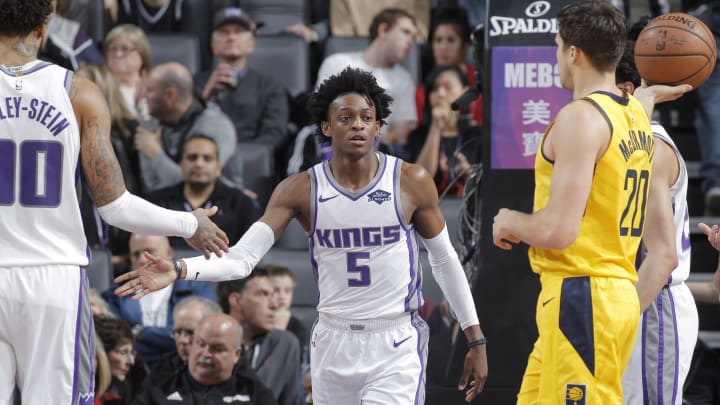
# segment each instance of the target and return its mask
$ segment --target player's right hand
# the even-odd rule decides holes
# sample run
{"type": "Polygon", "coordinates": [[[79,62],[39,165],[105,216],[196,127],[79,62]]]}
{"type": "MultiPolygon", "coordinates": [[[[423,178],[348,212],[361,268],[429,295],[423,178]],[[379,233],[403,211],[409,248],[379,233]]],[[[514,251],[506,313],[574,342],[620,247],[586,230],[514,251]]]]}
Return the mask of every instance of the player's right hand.
{"type": "Polygon", "coordinates": [[[229,252],[229,239],[225,233],[215,224],[208,218],[217,213],[219,207],[215,206],[208,209],[202,208],[198,208],[191,213],[197,218],[198,226],[194,235],[190,238],[185,239],[190,246],[205,256],[206,259],[209,259],[212,253],[221,258],[223,252],[229,252]]]}
{"type": "Polygon", "coordinates": [[[172,283],[177,278],[177,274],[174,263],[170,260],[154,256],[146,251],[143,253],[148,261],[143,267],[126,273],[116,278],[115,282],[120,285],[115,291],[116,295],[123,297],[133,294],[132,300],[138,300],[151,292],[161,289],[172,283]]]}

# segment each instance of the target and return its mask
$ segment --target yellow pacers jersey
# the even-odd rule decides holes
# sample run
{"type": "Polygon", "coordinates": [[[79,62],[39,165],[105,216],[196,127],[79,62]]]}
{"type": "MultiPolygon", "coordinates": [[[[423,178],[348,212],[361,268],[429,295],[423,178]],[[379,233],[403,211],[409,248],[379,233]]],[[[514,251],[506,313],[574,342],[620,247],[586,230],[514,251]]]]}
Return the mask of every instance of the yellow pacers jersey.
{"type": "MultiPolygon", "coordinates": [[[[653,136],[647,115],[640,103],[633,96],[623,97],[603,92],[594,92],[578,102],[590,102],[597,107],[609,123],[612,133],[607,151],[596,164],[589,197],[578,237],[572,244],[562,250],[531,248],[529,255],[533,271],[537,273],[553,273],[562,277],[589,276],[615,277],[638,281],[634,264],[643,230],[654,148],[653,136]]],[[[547,205],[553,168],[553,164],[540,151],[537,155],[535,165],[535,182],[534,211],[540,210],[547,205]]]]}

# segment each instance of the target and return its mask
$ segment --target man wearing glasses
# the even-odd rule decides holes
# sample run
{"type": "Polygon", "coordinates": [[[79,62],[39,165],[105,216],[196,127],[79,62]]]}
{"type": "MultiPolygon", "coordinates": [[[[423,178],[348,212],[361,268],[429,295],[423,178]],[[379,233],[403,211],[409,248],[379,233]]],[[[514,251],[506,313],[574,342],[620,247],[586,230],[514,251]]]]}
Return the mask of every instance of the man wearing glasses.
{"type": "Polygon", "coordinates": [[[190,296],[181,300],[175,307],[172,314],[173,327],[170,334],[175,343],[176,351],[163,355],[154,365],[144,383],[145,386],[154,385],[165,380],[180,369],[187,365],[195,330],[202,319],[210,315],[222,312],[220,306],[215,302],[203,297],[197,296],[190,296]]]}

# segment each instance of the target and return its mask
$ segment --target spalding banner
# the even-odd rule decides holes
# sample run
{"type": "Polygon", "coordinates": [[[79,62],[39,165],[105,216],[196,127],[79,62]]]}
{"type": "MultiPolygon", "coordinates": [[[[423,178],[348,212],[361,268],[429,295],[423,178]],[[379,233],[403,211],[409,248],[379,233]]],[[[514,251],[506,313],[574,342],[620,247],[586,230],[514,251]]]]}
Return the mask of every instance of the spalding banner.
{"type": "Polygon", "coordinates": [[[491,169],[532,169],[538,147],[547,126],[559,111],[573,97],[569,91],[562,89],[559,80],[553,39],[558,30],[556,16],[559,9],[571,1],[561,2],[541,0],[519,4],[514,2],[492,2],[488,34],[490,66],[490,97],[491,169]]]}

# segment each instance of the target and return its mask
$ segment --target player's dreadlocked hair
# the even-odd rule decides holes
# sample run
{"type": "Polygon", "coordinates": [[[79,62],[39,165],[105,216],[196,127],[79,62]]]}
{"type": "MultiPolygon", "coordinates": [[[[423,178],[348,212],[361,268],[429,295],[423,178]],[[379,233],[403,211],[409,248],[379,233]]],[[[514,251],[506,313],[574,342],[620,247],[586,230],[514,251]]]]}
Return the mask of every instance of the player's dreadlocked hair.
{"type": "Polygon", "coordinates": [[[52,5],[51,0],[0,0],[0,36],[11,37],[24,37],[41,26],[52,12],[52,5]]]}
{"type": "Polygon", "coordinates": [[[371,106],[375,106],[376,120],[380,121],[382,125],[386,124],[385,119],[391,112],[389,106],[392,101],[392,97],[386,93],[384,89],[378,85],[374,76],[369,72],[354,68],[349,67],[338,74],[331,76],[323,82],[315,92],[310,96],[309,103],[309,108],[311,115],[312,122],[319,127],[323,121],[328,121],[329,106],[336,98],[344,94],[351,93],[356,93],[364,96],[371,106]]]}

